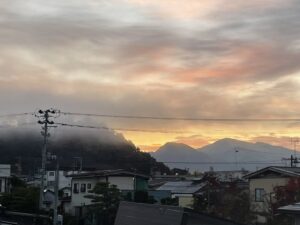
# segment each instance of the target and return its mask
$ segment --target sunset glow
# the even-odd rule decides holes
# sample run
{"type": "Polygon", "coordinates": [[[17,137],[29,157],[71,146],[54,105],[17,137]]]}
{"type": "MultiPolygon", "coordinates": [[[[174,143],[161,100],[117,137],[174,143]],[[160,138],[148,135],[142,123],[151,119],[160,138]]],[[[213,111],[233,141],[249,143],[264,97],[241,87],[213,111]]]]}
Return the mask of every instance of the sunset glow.
{"type": "MultiPolygon", "coordinates": [[[[300,118],[300,6],[297,1],[261,0],[246,1],[204,0],[175,1],[171,0],[70,0],[66,1],[56,0],[49,1],[29,0],[1,0],[0,8],[0,104],[7,106],[0,109],[1,114],[34,110],[38,107],[56,107],[64,111],[120,115],[187,118],[264,118],[268,119],[281,118],[288,119],[300,118]]],[[[233,138],[254,142],[265,142],[292,148],[290,138],[300,136],[300,122],[224,122],[182,121],[97,118],[78,121],[85,124],[103,124],[112,128],[140,129],[144,131],[119,131],[128,139],[145,151],[152,151],[167,142],[175,141],[188,144],[194,147],[200,147],[222,138],[233,138]],[[144,132],[149,130],[162,132],[144,132]]]]}

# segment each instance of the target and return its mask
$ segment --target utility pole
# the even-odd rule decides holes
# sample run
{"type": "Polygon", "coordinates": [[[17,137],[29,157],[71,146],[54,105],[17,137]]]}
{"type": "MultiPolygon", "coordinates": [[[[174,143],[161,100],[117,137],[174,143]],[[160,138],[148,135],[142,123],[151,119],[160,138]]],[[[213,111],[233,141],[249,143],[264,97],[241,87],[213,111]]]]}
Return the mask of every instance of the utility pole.
{"type": "Polygon", "coordinates": [[[39,118],[40,118],[38,122],[38,123],[42,125],[42,131],[41,133],[43,137],[42,159],[41,172],[40,189],[39,208],[42,209],[43,207],[43,195],[45,184],[45,174],[46,170],[47,152],[47,147],[48,137],[50,136],[49,131],[50,126],[48,125],[52,125],[55,123],[49,119],[52,118],[58,115],[59,111],[52,109],[48,109],[46,110],[40,110],[34,115],[39,118]]]}
{"type": "Polygon", "coordinates": [[[290,161],[290,167],[297,167],[298,162],[299,164],[298,158],[293,156],[292,154],[290,158],[282,158],[283,161],[290,161]]]}
{"type": "Polygon", "coordinates": [[[294,137],[292,138],[291,139],[291,144],[293,145],[294,151],[294,156],[297,157],[297,144],[299,144],[299,139],[294,137]]]}
{"type": "Polygon", "coordinates": [[[53,224],[53,225],[57,225],[58,221],[58,209],[57,211],[58,205],[58,197],[59,181],[59,162],[57,158],[57,162],[55,176],[55,184],[54,193],[55,191],[54,207],[53,224]]]}
{"type": "Polygon", "coordinates": [[[238,154],[239,152],[238,147],[236,147],[234,148],[235,154],[235,158],[236,170],[238,170],[238,154]]]}

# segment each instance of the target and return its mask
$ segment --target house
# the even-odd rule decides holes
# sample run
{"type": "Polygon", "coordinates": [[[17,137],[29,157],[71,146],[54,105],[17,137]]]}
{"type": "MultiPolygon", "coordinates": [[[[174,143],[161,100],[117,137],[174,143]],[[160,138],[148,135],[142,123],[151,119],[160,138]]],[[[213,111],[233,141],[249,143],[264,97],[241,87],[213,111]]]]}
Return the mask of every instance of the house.
{"type": "Polygon", "coordinates": [[[69,213],[80,217],[83,213],[84,206],[92,205],[91,199],[85,197],[95,186],[98,182],[106,182],[112,185],[116,185],[119,190],[125,194],[129,192],[142,191],[148,191],[148,181],[149,177],[144,175],[127,171],[121,170],[105,170],[101,171],[98,171],[82,173],[70,175],[72,179],[71,184],[72,188],[71,203],[65,207],[65,211],[69,213]]]}
{"type": "Polygon", "coordinates": [[[256,223],[266,223],[267,221],[266,213],[268,213],[270,209],[270,206],[274,200],[274,188],[287,185],[288,181],[292,178],[296,178],[300,177],[300,168],[294,167],[277,167],[273,166],[271,167],[267,167],[257,171],[244,176],[244,178],[249,180],[249,190],[251,202],[251,207],[253,211],[256,215],[256,223]]]}
{"type": "Polygon", "coordinates": [[[206,186],[206,182],[199,182],[188,180],[184,180],[186,181],[174,181],[168,182],[156,189],[158,191],[170,191],[171,193],[171,198],[177,198],[178,200],[178,206],[183,207],[191,208],[194,202],[194,196],[200,192],[206,186]]]}
{"type": "MultiPolygon", "coordinates": [[[[71,188],[71,179],[72,181],[71,175],[82,173],[90,172],[91,171],[95,171],[95,168],[83,168],[83,171],[78,170],[74,170],[74,168],[72,167],[60,167],[58,171],[58,178],[59,182],[58,189],[61,190],[67,188],[71,188]]],[[[50,165],[47,169],[45,178],[47,189],[54,191],[55,187],[55,182],[56,166],[50,165]]]]}
{"type": "Polygon", "coordinates": [[[2,193],[9,192],[10,190],[10,186],[11,170],[11,166],[7,164],[0,164],[0,194],[2,193]]]}
{"type": "Polygon", "coordinates": [[[214,176],[221,182],[228,182],[239,181],[243,180],[243,177],[249,173],[249,171],[243,170],[234,170],[230,171],[216,171],[206,172],[214,176]]]}
{"type": "Polygon", "coordinates": [[[225,219],[219,218],[205,214],[196,212],[192,210],[184,208],[173,206],[157,205],[136,203],[130,202],[121,202],[120,204],[115,222],[115,225],[143,225],[141,224],[150,225],[241,225],[234,222],[225,219]]]}
{"type": "Polygon", "coordinates": [[[294,219],[294,224],[296,225],[300,225],[300,203],[296,203],[294,204],[285,206],[278,208],[277,213],[283,214],[285,215],[289,215],[293,217],[294,219]]]}

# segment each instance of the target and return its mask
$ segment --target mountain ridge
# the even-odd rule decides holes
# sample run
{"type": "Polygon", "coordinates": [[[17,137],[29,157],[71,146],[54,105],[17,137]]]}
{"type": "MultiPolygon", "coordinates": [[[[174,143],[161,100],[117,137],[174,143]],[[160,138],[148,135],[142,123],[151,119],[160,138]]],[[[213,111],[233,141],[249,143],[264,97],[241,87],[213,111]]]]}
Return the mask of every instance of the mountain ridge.
{"type": "Polygon", "coordinates": [[[267,166],[273,165],[284,166],[285,164],[282,160],[282,158],[286,158],[294,154],[293,150],[279,146],[275,146],[267,143],[261,142],[253,143],[230,138],[224,138],[226,139],[221,139],[211,144],[198,148],[193,148],[185,144],[179,143],[168,143],[162,146],[155,152],[150,154],[160,162],[166,162],[167,165],[172,168],[176,167],[183,169],[188,168],[193,171],[197,170],[202,171],[211,169],[212,165],[216,170],[231,170],[240,169],[255,170],[267,166]]]}

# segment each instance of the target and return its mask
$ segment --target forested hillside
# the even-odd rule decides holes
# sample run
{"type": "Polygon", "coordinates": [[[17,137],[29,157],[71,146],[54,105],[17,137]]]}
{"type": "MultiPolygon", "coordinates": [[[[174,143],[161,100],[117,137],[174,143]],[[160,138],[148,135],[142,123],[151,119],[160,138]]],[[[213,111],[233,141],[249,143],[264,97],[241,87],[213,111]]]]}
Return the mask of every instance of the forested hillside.
{"type": "MultiPolygon", "coordinates": [[[[164,165],[158,162],[147,153],[141,152],[129,141],[125,140],[122,135],[117,135],[113,132],[106,131],[101,133],[90,132],[80,133],[73,133],[66,135],[62,135],[51,137],[49,138],[48,151],[57,155],[61,166],[64,167],[72,167],[74,164],[74,157],[82,157],[84,167],[100,169],[124,169],[136,171],[147,174],[149,174],[151,170],[158,170],[163,172],[167,172],[170,170],[164,165]]],[[[26,174],[28,173],[33,174],[40,167],[41,161],[41,151],[43,144],[42,136],[36,131],[30,130],[26,132],[9,132],[0,136],[0,163],[8,163],[14,165],[18,163],[21,164],[22,172],[26,174]]]]}

